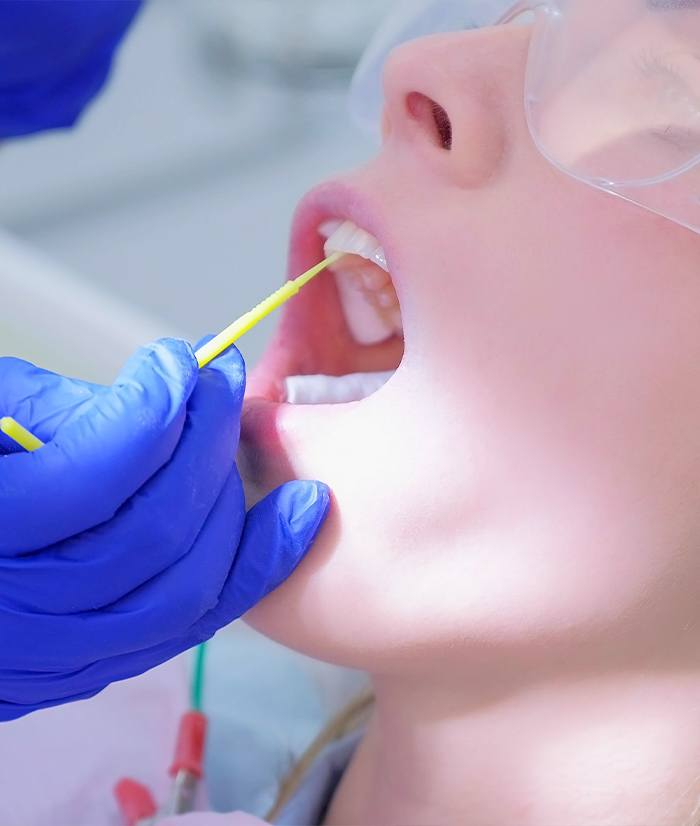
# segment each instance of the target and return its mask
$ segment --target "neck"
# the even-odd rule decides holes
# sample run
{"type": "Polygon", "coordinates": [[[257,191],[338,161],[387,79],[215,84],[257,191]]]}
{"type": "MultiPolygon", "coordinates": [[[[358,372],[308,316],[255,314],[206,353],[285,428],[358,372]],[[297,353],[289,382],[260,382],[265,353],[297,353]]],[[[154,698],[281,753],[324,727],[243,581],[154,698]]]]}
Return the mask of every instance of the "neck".
{"type": "Polygon", "coordinates": [[[700,674],[662,674],[651,671],[646,674],[624,674],[568,681],[562,679],[495,697],[468,697],[467,683],[435,689],[434,680],[418,683],[386,678],[375,680],[377,700],[372,722],[334,798],[326,823],[330,826],[388,823],[435,824],[459,823],[468,826],[503,826],[506,822],[527,826],[602,826],[690,826],[700,823],[700,674]]]}

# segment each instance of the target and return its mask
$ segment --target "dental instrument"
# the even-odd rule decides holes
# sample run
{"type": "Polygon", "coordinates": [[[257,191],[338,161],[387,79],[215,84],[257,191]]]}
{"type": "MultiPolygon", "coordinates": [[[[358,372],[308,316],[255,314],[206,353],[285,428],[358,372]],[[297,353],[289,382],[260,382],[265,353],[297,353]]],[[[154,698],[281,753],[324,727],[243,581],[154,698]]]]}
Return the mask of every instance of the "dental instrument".
{"type": "MultiPolygon", "coordinates": [[[[298,294],[300,290],[316,277],[343,257],[344,253],[337,252],[332,254],[297,278],[288,281],[249,311],[245,313],[210,341],[198,349],[194,354],[201,370],[230,347],[265,318],[298,294]]],[[[45,445],[41,440],[11,417],[3,417],[0,421],[0,431],[26,450],[31,453],[45,445]]]]}
{"type": "Polygon", "coordinates": [[[275,310],[297,295],[301,289],[319,274],[335,263],[342,257],[343,253],[334,253],[321,262],[296,278],[288,281],[277,290],[249,311],[235,321],[208,343],[201,347],[195,354],[200,367],[204,367],[217,356],[227,349],[275,310]]]}

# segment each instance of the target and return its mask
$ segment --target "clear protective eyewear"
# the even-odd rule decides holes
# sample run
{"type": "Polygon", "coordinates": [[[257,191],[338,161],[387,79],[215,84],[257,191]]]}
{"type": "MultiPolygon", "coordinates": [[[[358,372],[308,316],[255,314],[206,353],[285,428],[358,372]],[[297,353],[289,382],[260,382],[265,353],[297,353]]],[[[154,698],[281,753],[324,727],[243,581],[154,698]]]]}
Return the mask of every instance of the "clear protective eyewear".
{"type": "Polygon", "coordinates": [[[554,166],[581,181],[632,202],[700,233],[700,0],[527,0],[515,3],[510,0],[403,0],[374,38],[359,65],[352,85],[350,103],[354,116],[364,124],[378,126],[382,105],[381,76],[388,53],[396,46],[425,35],[519,22],[533,23],[524,92],[525,111],[531,135],[538,149],[554,166]]]}

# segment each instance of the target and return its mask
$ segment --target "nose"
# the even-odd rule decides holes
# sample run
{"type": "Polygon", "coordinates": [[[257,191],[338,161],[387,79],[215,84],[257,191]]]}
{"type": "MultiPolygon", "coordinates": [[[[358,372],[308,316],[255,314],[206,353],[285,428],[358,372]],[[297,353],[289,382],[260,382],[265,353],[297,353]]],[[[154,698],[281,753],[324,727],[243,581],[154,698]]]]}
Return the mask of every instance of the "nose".
{"type": "Polygon", "coordinates": [[[391,151],[410,152],[429,165],[437,174],[462,187],[475,187],[493,178],[505,162],[510,144],[516,131],[525,127],[523,100],[524,75],[530,31],[522,26],[503,26],[430,37],[403,45],[394,51],[387,62],[384,75],[385,105],[383,126],[385,146],[391,151]]]}

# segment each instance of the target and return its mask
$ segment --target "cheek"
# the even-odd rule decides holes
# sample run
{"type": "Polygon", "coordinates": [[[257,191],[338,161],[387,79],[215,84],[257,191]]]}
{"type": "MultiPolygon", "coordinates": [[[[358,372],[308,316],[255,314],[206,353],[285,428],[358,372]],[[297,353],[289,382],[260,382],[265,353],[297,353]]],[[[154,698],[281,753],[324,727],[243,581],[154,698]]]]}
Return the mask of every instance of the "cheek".
{"type": "Polygon", "coordinates": [[[682,627],[679,616],[697,619],[695,605],[700,587],[697,564],[700,445],[697,425],[700,415],[700,284],[693,274],[698,259],[696,239],[617,200],[583,190],[566,217],[543,232],[539,223],[523,223],[531,245],[515,247],[528,250],[527,268],[502,270],[510,274],[508,284],[494,280],[490,293],[484,293],[465,327],[475,326],[474,345],[491,400],[487,414],[499,439],[493,441],[489,500],[504,506],[499,518],[512,523],[513,571],[522,570],[525,603],[555,630],[569,622],[610,629],[624,621],[642,633],[645,612],[654,613],[669,629],[682,627]]]}

